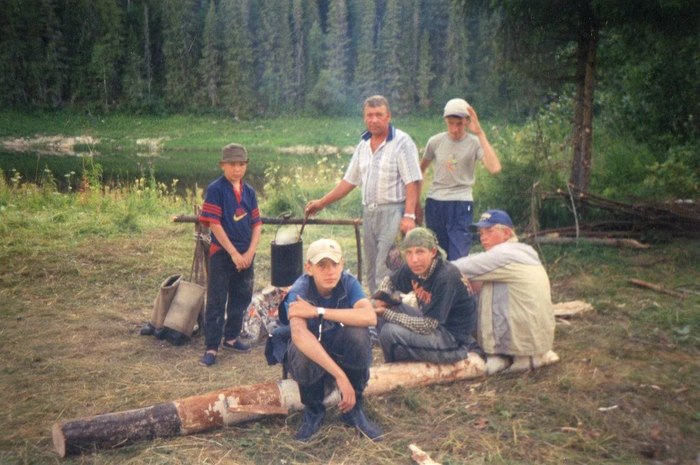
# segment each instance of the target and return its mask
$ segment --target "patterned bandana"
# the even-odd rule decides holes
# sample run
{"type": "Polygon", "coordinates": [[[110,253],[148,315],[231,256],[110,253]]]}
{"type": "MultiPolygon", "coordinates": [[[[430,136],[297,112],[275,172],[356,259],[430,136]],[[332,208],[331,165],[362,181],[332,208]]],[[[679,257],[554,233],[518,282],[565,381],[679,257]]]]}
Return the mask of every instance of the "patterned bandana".
{"type": "Polygon", "coordinates": [[[401,245],[401,249],[405,250],[412,247],[422,247],[431,250],[437,247],[437,241],[433,232],[427,228],[421,227],[417,227],[408,232],[401,245]]]}

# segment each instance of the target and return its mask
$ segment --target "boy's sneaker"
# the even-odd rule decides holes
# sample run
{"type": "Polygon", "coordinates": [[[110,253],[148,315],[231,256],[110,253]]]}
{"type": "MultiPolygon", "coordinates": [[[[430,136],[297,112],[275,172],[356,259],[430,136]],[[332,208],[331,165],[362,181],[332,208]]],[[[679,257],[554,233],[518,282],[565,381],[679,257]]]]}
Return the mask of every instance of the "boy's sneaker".
{"type": "Polygon", "coordinates": [[[216,355],[210,352],[205,352],[205,353],[199,361],[199,364],[206,367],[213,366],[211,365],[215,364],[216,359],[216,355]]]}
{"type": "Polygon", "coordinates": [[[246,353],[251,351],[251,347],[248,345],[241,342],[237,339],[233,344],[229,344],[225,340],[222,345],[224,349],[226,349],[241,353],[246,353]]]}

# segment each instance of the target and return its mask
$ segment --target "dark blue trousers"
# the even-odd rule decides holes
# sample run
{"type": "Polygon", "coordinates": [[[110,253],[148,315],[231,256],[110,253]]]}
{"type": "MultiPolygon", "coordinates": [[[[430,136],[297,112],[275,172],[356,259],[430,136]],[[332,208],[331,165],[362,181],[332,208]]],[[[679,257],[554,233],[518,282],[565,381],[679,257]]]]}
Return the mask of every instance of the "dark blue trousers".
{"type": "Polygon", "coordinates": [[[234,339],[240,335],[244,313],[248,307],[252,299],[254,283],[254,270],[252,265],[246,270],[238,271],[229,254],[223,248],[210,257],[205,325],[205,338],[206,350],[218,350],[222,337],[227,340],[234,339]]]}
{"type": "MultiPolygon", "coordinates": [[[[369,369],[372,357],[370,336],[368,328],[343,326],[331,332],[324,332],[321,343],[327,352],[346,374],[356,393],[357,397],[361,398],[369,378],[369,369]]],[[[333,380],[324,369],[298,350],[292,341],[289,345],[287,354],[289,371],[292,377],[299,385],[302,401],[307,406],[322,402],[324,393],[323,386],[325,381],[329,382],[333,380]]]]}
{"type": "Polygon", "coordinates": [[[473,201],[439,201],[428,197],[425,207],[425,214],[426,226],[435,233],[440,246],[447,254],[447,259],[451,261],[468,255],[472,242],[472,236],[470,229],[473,219],[473,201]]]}

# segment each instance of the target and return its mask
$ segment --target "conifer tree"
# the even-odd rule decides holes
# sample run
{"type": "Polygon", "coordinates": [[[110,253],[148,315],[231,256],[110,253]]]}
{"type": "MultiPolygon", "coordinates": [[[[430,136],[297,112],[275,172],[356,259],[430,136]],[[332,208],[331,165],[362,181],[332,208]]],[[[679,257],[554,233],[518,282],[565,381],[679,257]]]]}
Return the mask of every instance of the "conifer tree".
{"type": "Polygon", "coordinates": [[[123,97],[130,108],[138,110],[147,108],[153,104],[152,86],[153,82],[153,62],[151,50],[150,13],[149,0],[130,2],[126,10],[126,54],[124,71],[122,77],[122,87],[123,97]]]}
{"type": "Polygon", "coordinates": [[[261,18],[261,31],[260,52],[262,71],[259,86],[261,98],[265,105],[265,111],[274,114],[278,114],[291,107],[289,100],[292,93],[287,74],[292,67],[291,33],[289,23],[289,2],[281,2],[274,5],[263,5],[260,10],[261,18]]]}
{"type": "Polygon", "coordinates": [[[469,59],[468,52],[469,40],[466,25],[467,23],[463,15],[462,9],[451,1],[448,8],[448,22],[446,46],[446,61],[445,76],[442,82],[442,88],[445,98],[450,98],[459,97],[464,98],[468,87],[469,69],[468,65],[469,59]]]}
{"type": "Polygon", "coordinates": [[[417,80],[417,89],[418,107],[422,110],[427,110],[432,106],[431,89],[433,80],[435,76],[432,70],[432,57],[429,38],[429,33],[427,29],[422,32],[421,36],[418,67],[417,80]]]}
{"type": "Polygon", "coordinates": [[[56,13],[55,0],[42,0],[41,28],[43,55],[41,59],[41,74],[38,91],[39,99],[43,104],[52,107],[59,107],[63,101],[63,88],[65,80],[65,65],[63,61],[65,54],[65,50],[62,33],[56,13]]]}
{"type": "Polygon", "coordinates": [[[99,103],[103,110],[108,110],[115,105],[119,96],[121,81],[121,66],[124,55],[123,42],[123,23],[122,16],[124,12],[112,0],[95,0],[93,4],[94,12],[94,17],[97,21],[95,30],[96,34],[95,40],[92,46],[90,61],[88,65],[90,93],[99,97],[99,103]]]}
{"type": "Polygon", "coordinates": [[[349,42],[347,20],[347,8],[345,0],[331,0],[328,17],[328,29],[327,40],[328,46],[325,65],[316,84],[309,97],[312,105],[319,110],[325,113],[338,114],[346,111],[347,99],[346,86],[348,48],[349,42]]]}
{"type": "Polygon", "coordinates": [[[165,100],[174,110],[185,110],[191,107],[194,101],[197,78],[196,71],[200,53],[200,41],[199,0],[165,0],[163,15],[164,26],[163,35],[163,50],[165,70],[165,87],[164,92],[165,100]]]}
{"type": "Polygon", "coordinates": [[[224,108],[228,113],[237,118],[247,118],[252,116],[256,113],[255,97],[253,45],[250,35],[249,19],[250,13],[248,0],[222,0],[220,6],[220,14],[222,19],[223,37],[223,57],[224,65],[222,79],[222,103],[224,108]]]}
{"type": "Polygon", "coordinates": [[[360,30],[357,49],[357,60],[354,72],[354,77],[353,82],[361,101],[372,95],[380,93],[380,89],[376,73],[377,67],[375,62],[376,54],[375,42],[376,38],[376,5],[375,0],[361,0],[362,9],[362,15],[359,19],[359,28],[360,30]]]}
{"type": "Polygon", "coordinates": [[[215,2],[211,0],[205,19],[202,40],[202,53],[198,65],[198,69],[200,77],[199,82],[199,93],[201,97],[202,104],[212,109],[220,108],[223,59],[222,54],[222,29],[220,19],[215,2]]]}
{"type": "Polygon", "coordinates": [[[399,23],[400,14],[398,0],[387,0],[386,8],[379,33],[376,64],[378,79],[381,84],[380,91],[389,101],[393,111],[399,113],[405,110],[401,105],[400,94],[403,86],[401,62],[398,54],[403,50],[401,42],[401,26],[399,23]]]}

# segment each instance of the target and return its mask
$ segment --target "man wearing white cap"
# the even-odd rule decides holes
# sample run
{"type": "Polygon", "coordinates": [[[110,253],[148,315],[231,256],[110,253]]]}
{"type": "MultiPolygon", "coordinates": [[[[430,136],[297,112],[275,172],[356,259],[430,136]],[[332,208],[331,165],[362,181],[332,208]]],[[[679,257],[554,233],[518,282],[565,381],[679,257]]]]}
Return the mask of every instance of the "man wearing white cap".
{"type": "Polygon", "coordinates": [[[286,296],[280,316],[282,323],[288,322],[291,329],[291,340],[287,354],[287,365],[290,373],[299,386],[302,402],[305,406],[301,427],[295,436],[297,440],[307,442],[319,431],[325,415],[324,394],[326,385],[332,386],[334,382],[341,394],[340,408],[342,421],[373,440],[379,439],[382,433],[379,427],[366,417],[362,404],[363,393],[368,381],[372,355],[369,327],[377,325],[376,315],[358,280],[344,269],[341,247],[335,240],[321,239],[312,243],[308,248],[304,274],[296,280],[286,296]]]}
{"type": "Polygon", "coordinates": [[[475,163],[480,160],[491,175],[500,172],[501,166],[499,159],[480,124],[475,110],[464,99],[456,98],[448,101],[443,113],[447,131],[433,136],[428,140],[421,164],[422,173],[435,160],[433,180],[427,194],[425,209],[426,226],[436,234],[440,247],[446,251],[448,260],[453,260],[468,255],[472,240],[469,228],[473,218],[473,200],[472,189],[475,179],[475,163]]]}

